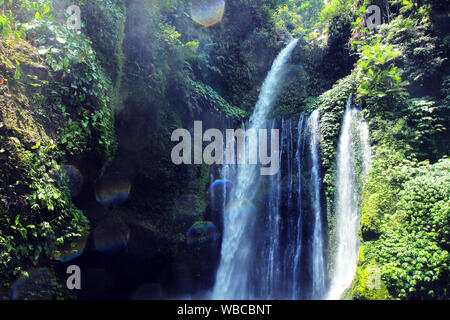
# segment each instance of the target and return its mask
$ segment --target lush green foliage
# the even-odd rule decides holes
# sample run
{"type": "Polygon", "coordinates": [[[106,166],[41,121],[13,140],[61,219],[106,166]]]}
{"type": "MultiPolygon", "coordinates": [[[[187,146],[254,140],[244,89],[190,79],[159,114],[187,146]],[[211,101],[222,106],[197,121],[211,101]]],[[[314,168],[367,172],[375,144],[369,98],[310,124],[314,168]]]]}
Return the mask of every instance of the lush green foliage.
{"type": "Polygon", "coordinates": [[[123,39],[123,33],[126,10],[124,0],[107,0],[94,2],[90,1],[86,1],[81,4],[80,8],[83,13],[82,18],[84,22],[84,31],[90,38],[98,60],[107,74],[112,78],[113,84],[120,79],[122,69],[123,57],[121,46],[123,39]]]}
{"type": "Polygon", "coordinates": [[[195,100],[192,102],[196,105],[202,106],[202,109],[211,109],[220,114],[228,118],[237,120],[241,120],[247,117],[248,113],[239,108],[232,106],[227,102],[216,92],[210,87],[197,82],[191,80],[190,82],[192,87],[193,97],[191,98],[195,100]]]}
{"type": "Polygon", "coordinates": [[[331,0],[322,10],[320,13],[320,20],[323,21],[330,21],[334,19],[336,17],[350,14],[350,7],[353,5],[354,1],[352,0],[344,0],[346,1],[338,0],[331,0]]]}
{"type": "Polygon", "coordinates": [[[450,259],[448,251],[450,247],[450,195],[448,186],[450,185],[450,161],[446,159],[434,165],[429,165],[419,169],[419,173],[403,185],[403,189],[399,194],[396,211],[392,216],[387,217],[381,228],[383,233],[380,238],[379,255],[379,260],[382,265],[383,278],[394,296],[407,299],[446,298],[450,271],[449,263],[450,259]]]}
{"type": "MultiPolygon", "coordinates": [[[[4,6],[5,14],[1,16],[3,21],[7,19],[10,30],[3,29],[5,39],[1,40],[1,69],[2,83],[7,83],[1,90],[8,92],[4,97],[11,97],[12,93],[16,98],[2,100],[2,104],[8,104],[11,111],[16,110],[17,125],[3,112],[0,129],[5,125],[0,136],[1,155],[6,164],[0,167],[0,194],[2,214],[0,220],[0,270],[2,277],[0,284],[0,294],[2,298],[10,294],[6,290],[19,277],[27,277],[27,269],[46,264],[52,272],[53,264],[67,253],[68,244],[85,241],[89,230],[89,223],[85,216],[73,203],[68,179],[60,166],[68,161],[80,161],[86,157],[96,157],[98,174],[105,163],[111,160],[115,147],[115,136],[113,127],[111,78],[104,72],[90,41],[84,34],[67,28],[64,17],[56,20],[53,16],[53,1],[21,1],[14,3],[10,1],[4,6]],[[29,44],[22,39],[31,39],[29,44]]],[[[37,295],[23,298],[40,298],[39,294],[49,298],[72,297],[63,286],[64,281],[57,281],[37,295]]],[[[87,180],[97,177],[86,175],[87,180]]]]}
{"type": "Polygon", "coordinates": [[[293,36],[304,36],[318,23],[319,13],[322,9],[324,2],[321,0],[304,1],[306,0],[289,0],[278,6],[278,7],[274,13],[275,27],[288,30],[293,36]]]}
{"type": "MultiPolygon", "coordinates": [[[[1,144],[5,153],[9,155],[8,164],[1,167],[0,178],[6,184],[1,188],[3,212],[0,219],[0,270],[2,277],[0,288],[10,287],[13,282],[17,277],[25,275],[27,269],[41,265],[55,259],[66,243],[79,241],[87,235],[89,224],[82,212],[74,206],[70,198],[70,192],[67,186],[67,181],[58,165],[54,161],[56,145],[44,147],[37,144],[30,149],[26,148],[22,140],[14,137],[1,137],[1,144]],[[25,188],[29,193],[29,197],[23,196],[21,192],[25,188]]],[[[66,294],[61,285],[57,285],[52,297],[62,297],[66,294]]]]}
{"type": "Polygon", "coordinates": [[[336,165],[335,161],[336,157],[337,143],[340,131],[340,125],[342,121],[345,109],[349,96],[355,91],[358,81],[353,74],[342,79],[330,90],[321,95],[319,99],[319,109],[321,113],[321,135],[322,139],[321,143],[322,161],[324,172],[323,182],[326,189],[326,193],[330,200],[330,201],[335,192],[335,183],[336,165]]]}
{"type": "MultiPolygon", "coordinates": [[[[366,30],[362,18],[353,25],[352,47],[358,54],[358,60],[350,76],[338,82],[334,88],[321,96],[320,107],[322,118],[322,161],[325,169],[324,178],[328,202],[332,199],[335,175],[335,150],[346,99],[352,92],[370,126],[370,139],[373,146],[374,160],[370,176],[364,186],[362,206],[361,236],[364,241],[355,281],[347,297],[359,299],[399,298],[428,299],[445,297],[449,274],[448,263],[448,159],[433,165],[418,162],[427,159],[435,161],[448,154],[448,139],[444,138],[448,125],[448,114],[446,83],[444,78],[448,65],[441,40],[434,34],[429,9],[417,10],[417,2],[404,2],[395,15],[395,3],[390,9],[390,21],[380,26],[374,31],[366,30]],[[366,284],[370,268],[375,268],[382,278],[381,291],[373,290],[366,284]],[[399,15],[400,11],[406,16],[399,15]]],[[[343,10],[351,9],[360,18],[366,9],[355,7],[353,2],[332,2],[323,9],[324,18],[336,17],[343,10]]]]}
{"type": "Polygon", "coordinates": [[[114,146],[114,135],[111,123],[112,118],[109,93],[110,81],[99,65],[89,39],[73,30],[50,21],[33,20],[26,25],[27,35],[34,39],[36,45],[40,48],[39,53],[46,57],[47,62],[60,79],[58,79],[58,88],[53,92],[62,94],[63,100],[55,106],[57,110],[67,117],[67,127],[61,130],[61,144],[65,145],[69,153],[73,155],[80,154],[87,150],[102,150],[108,159],[112,155],[114,146]],[[88,137],[93,137],[92,144],[84,148],[78,144],[88,140],[88,137]],[[68,116],[75,115],[75,120],[68,116]],[[66,108],[65,104],[71,107],[66,108]]]}
{"type": "Polygon", "coordinates": [[[401,79],[400,75],[398,73],[398,68],[393,65],[392,62],[399,54],[392,46],[386,46],[381,44],[381,38],[377,43],[371,46],[367,45],[362,48],[361,57],[358,61],[357,68],[358,66],[360,72],[363,73],[363,80],[358,89],[358,93],[363,96],[374,95],[379,98],[385,97],[389,92],[399,90],[401,79]]]}

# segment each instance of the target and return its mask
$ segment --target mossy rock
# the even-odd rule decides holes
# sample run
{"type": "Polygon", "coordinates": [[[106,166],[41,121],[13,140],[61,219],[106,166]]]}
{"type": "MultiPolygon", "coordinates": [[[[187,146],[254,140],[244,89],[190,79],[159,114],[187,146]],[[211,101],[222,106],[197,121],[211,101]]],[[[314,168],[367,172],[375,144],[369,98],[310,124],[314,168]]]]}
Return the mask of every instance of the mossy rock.
{"type": "Polygon", "coordinates": [[[380,266],[374,257],[375,251],[374,244],[367,242],[366,244],[361,246],[359,260],[358,258],[356,274],[353,282],[350,288],[343,294],[343,299],[348,300],[390,300],[391,298],[387,289],[383,281],[380,266]]]}
{"type": "Polygon", "coordinates": [[[50,140],[55,137],[57,128],[61,122],[54,119],[51,121],[49,115],[39,108],[38,104],[34,103],[34,99],[45,94],[43,87],[47,85],[50,78],[48,68],[42,60],[39,55],[36,48],[24,41],[0,40],[0,53],[4,61],[0,66],[0,77],[3,83],[0,87],[0,121],[5,129],[17,131],[18,134],[25,136],[30,140],[44,144],[50,144],[50,140]]]}
{"type": "Polygon", "coordinates": [[[364,241],[368,241],[373,240],[378,238],[381,233],[380,228],[381,220],[379,210],[379,204],[382,196],[378,194],[369,194],[365,189],[363,192],[362,210],[361,223],[360,235],[364,241]]]}

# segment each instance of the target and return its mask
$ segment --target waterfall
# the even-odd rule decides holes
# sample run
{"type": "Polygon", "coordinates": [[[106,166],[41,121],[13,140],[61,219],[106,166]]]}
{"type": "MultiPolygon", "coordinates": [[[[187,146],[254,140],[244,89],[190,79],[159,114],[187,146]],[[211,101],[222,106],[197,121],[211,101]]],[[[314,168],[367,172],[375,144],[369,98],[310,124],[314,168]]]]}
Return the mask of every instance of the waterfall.
{"type": "Polygon", "coordinates": [[[269,192],[264,210],[266,214],[264,232],[267,232],[267,236],[262,239],[262,248],[257,259],[258,266],[257,270],[256,281],[262,281],[261,285],[254,287],[260,287],[259,292],[257,289],[256,297],[267,299],[292,299],[296,289],[294,281],[293,283],[294,273],[293,268],[296,250],[297,230],[296,208],[294,206],[294,194],[293,190],[294,186],[293,143],[294,139],[292,129],[292,121],[283,119],[281,125],[281,140],[280,161],[282,167],[278,174],[269,178],[268,189],[269,192]]]}
{"type": "MultiPolygon", "coordinates": [[[[262,281],[261,287],[257,295],[268,299],[274,299],[277,294],[277,287],[280,282],[280,267],[279,263],[280,259],[280,242],[281,220],[280,214],[281,184],[281,170],[275,175],[269,177],[269,193],[266,207],[267,213],[267,221],[265,229],[268,233],[263,244],[262,254],[258,260],[267,261],[259,266],[258,275],[262,281]]],[[[283,156],[284,142],[286,137],[283,119],[281,134],[281,141],[280,160],[283,156]]],[[[272,126],[273,128],[275,125],[275,120],[272,126]]]]}
{"type": "Polygon", "coordinates": [[[362,174],[362,178],[367,175],[370,169],[371,150],[370,148],[368,127],[359,115],[359,111],[352,105],[351,95],[347,104],[337,150],[337,168],[335,206],[336,212],[336,236],[337,250],[335,258],[335,270],[333,274],[330,289],[328,295],[329,299],[339,299],[347,288],[351,285],[356,271],[358,255],[360,246],[358,232],[360,225],[360,211],[359,207],[360,199],[360,191],[358,187],[358,178],[355,173],[359,164],[362,174]]]}
{"type": "Polygon", "coordinates": [[[296,291],[300,288],[299,282],[300,266],[300,260],[302,251],[303,223],[303,212],[302,189],[302,164],[303,160],[304,148],[303,138],[304,136],[303,131],[304,119],[304,115],[302,114],[299,119],[298,126],[297,135],[298,133],[296,155],[295,155],[297,166],[297,177],[298,185],[297,190],[298,194],[297,201],[297,206],[298,214],[296,226],[296,235],[294,245],[295,250],[293,260],[292,286],[291,299],[298,299],[300,296],[300,292],[296,291]]]}
{"type": "MultiPolygon", "coordinates": [[[[236,166],[225,162],[222,166],[212,166],[210,172],[210,187],[208,192],[211,216],[212,221],[219,230],[223,229],[222,215],[230,199],[231,191],[233,187],[233,182],[236,176],[236,166]]],[[[235,141],[231,141],[231,143],[227,144],[226,137],[224,137],[223,144],[225,147],[224,154],[226,154],[229,148],[234,150],[236,149],[236,145],[235,141]]],[[[230,123],[223,123],[222,126],[226,126],[230,123]]]]}
{"type": "Polygon", "coordinates": [[[279,213],[284,218],[282,232],[283,234],[281,238],[282,243],[281,246],[284,250],[280,250],[283,254],[283,260],[280,261],[282,268],[280,284],[282,284],[279,298],[287,299],[292,298],[293,292],[296,288],[294,287],[292,282],[293,274],[293,269],[296,247],[295,248],[296,234],[296,209],[294,206],[293,190],[294,166],[294,143],[292,128],[292,119],[284,120],[283,118],[282,129],[284,140],[282,151],[282,155],[285,163],[284,168],[285,177],[284,181],[285,189],[283,200],[280,200],[286,204],[283,213],[279,213]]]}
{"type": "MultiPolygon", "coordinates": [[[[213,299],[243,299],[253,297],[250,291],[249,278],[250,267],[253,257],[253,225],[248,217],[255,209],[252,202],[256,192],[259,180],[257,166],[251,165],[243,165],[238,168],[237,181],[232,191],[231,200],[226,209],[223,216],[223,233],[221,255],[221,259],[216,277],[216,281],[213,291],[213,299]]],[[[263,84],[262,89],[249,123],[250,129],[265,128],[267,117],[279,93],[283,75],[283,69],[298,41],[294,39],[283,49],[275,60],[263,84]]]]}
{"type": "Polygon", "coordinates": [[[321,182],[320,171],[321,167],[320,148],[320,116],[318,110],[315,110],[308,119],[309,141],[309,145],[311,157],[311,168],[310,191],[314,223],[313,225],[311,270],[312,280],[312,299],[322,299],[324,295],[326,283],[326,272],[324,252],[324,248],[323,221],[321,203],[321,182]]]}

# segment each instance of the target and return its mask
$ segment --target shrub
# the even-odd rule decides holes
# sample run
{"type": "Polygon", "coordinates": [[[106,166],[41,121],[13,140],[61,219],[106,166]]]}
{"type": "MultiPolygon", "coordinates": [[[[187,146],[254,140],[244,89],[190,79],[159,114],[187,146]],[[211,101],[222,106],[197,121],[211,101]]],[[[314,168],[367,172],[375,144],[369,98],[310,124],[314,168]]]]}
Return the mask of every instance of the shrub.
{"type": "Polygon", "coordinates": [[[434,165],[428,165],[423,172],[405,183],[404,188],[400,193],[396,211],[394,215],[387,217],[382,227],[383,233],[380,238],[379,249],[379,260],[382,266],[383,279],[386,283],[390,291],[395,297],[411,299],[442,299],[446,297],[450,275],[449,261],[450,235],[450,193],[448,187],[450,183],[450,159],[444,159],[434,165]]]}

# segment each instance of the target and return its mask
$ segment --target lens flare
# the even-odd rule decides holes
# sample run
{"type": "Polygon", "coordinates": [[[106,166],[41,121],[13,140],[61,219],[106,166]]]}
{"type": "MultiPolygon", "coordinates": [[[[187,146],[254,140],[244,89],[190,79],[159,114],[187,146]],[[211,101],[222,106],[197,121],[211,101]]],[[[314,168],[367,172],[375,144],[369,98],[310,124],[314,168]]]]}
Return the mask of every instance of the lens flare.
{"type": "Polygon", "coordinates": [[[93,233],[95,248],[100,252],[104,254],[114,254],[119,252],[126,248],[127,245],[130,238],[130,230],[126,224],[120,220],[111,220],[102,222],[99,226],[97,226],[93,233]]]}
{"type": "Polygon", "coordinates": [[[125,178],[121,177],[106,177],[100,182],[96,188],[95,193],[97,202],[104,206],[108,206],[121,204],[127,200],[131,189],[131,184],[129,180],[125,178]]]}
{"type": "Polygon", "coordinates": [[[220,237],[220,233],[216,227],[212,222],[208,221],[199,221],[194,224],[188,231],[186,235],[186,240],[188,245],[200,244],[204,244],[213,242],[217,241],[220,237]]]}
{"type": "Polygon", "coordinates": [[[66,242],[61,248],[57,248],[53,251],[51,255],[54,260],[64,263],[71,261],[77,258],[82,255],[85,249],[88,238],[87,236],[71,241],[66,242]]]}
{"type": "Polygon", "coordinates": [[[71,165],[65,165],[61,167],[61,171],[66,175],[69,181],[68,180],[68,184],[71,194],[71,196],[74,197],[78,196],[81,190],[83,185],[84,179],[82,175],[78,169],[75,166],[71,165]]]}
{"type": "Polygon", "coordinates": [[[229,202],[225,208],[224,213],[224,219],[229,219],[231,224],[244,224],[255,223],[257,215],[257,210],[255,206],[254,206],[252,202],[246,199],[238,199],[229,202]]]}
{"type": "Polygon", "coordinates": [[[30,269],[23,275],[13,284],[11,288],[12,294],[11,298],[15,300],[34,299],[32,300],[38,299],[45,300],[52,299],[53,290],[56,284],[56,279],[47,268],[37,268],[35,269],[30,269]]]}
{"type": "Polygon", "coordinates": [[[223,18],[225,11],[225,0],[193,0],[191,6],[191,14],[192,20],[202,26],[207,28],[215,25],[221,22],[223,18]]]}
{"type": "Polygon", "coordinates": [[[213,182],[210,186],[210,190],[220,187],[232,185],[232,182],[228,180],[223,179],[221,180],[217,180],[213,182]]]}

